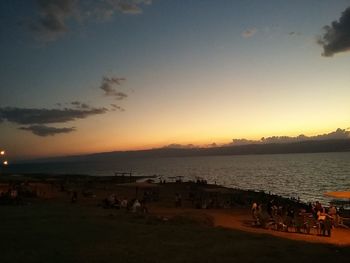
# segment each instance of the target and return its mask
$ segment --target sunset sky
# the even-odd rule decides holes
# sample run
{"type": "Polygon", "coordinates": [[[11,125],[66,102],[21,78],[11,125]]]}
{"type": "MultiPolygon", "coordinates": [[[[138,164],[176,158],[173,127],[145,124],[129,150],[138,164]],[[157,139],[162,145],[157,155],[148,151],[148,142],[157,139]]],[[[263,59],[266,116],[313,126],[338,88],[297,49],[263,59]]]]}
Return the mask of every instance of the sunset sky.
{"type": "Polygon", "coordinates": [[[228,143],[234,138],[258,139],[264,136],[282,135],[295,136],[300,134],[313,135],[350,128],[350,0],[302,0],[298,1],[222,0],[181,1],[175,0],[75,0],[2,0],[0,4],[0,61],[0,146],[13,158],[66,155],[118,150],[129,150],[159,147],[173,143],[202,145],[228,143]]]}

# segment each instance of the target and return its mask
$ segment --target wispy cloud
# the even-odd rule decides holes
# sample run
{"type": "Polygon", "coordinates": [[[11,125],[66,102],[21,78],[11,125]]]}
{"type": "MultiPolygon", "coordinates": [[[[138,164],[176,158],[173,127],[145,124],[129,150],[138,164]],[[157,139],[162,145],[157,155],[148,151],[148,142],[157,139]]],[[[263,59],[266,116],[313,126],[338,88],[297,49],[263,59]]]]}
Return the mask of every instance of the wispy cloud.
{"type": "Polygon", "coordinates": [[[101,84],[101,85],[98,87],[104,91],[104,95],[113,97],[117,100],[122,100],[128,97],[128,96],[126,93],[119,90],[120,87],[122,82],[123,82],[127,79],[123,78],[121,78],[111,77],[112,78],[107,77],[103,77],[101,84]]]}
{"type": "Polygon", "coordinates": [[[120,110],[119,111],[123,112],[126,110],[124,108],[115,104],[110,104],[112,108],[112,111],[120,110]]]}
{"type": "Polygon", "coordinates": [[[28,25],[30,29],[34,32],[37,39],[45,42],[54,41],[61,37],[69,30],[67,24],[67,20],[74,17],[74,13],[78,12],[78,6],[77,8],[78,0],[36,0],[38,11],[38,17],[29,21],[28,25]]]}
{"type": "Polygon", "coordinates": [[[85,103],[78,101],[75,101],[71,102],[71,105],[75,106],[76,108],[87,109],[91,109],[91,106],[85,103]]]}
{"type": "Polygon", "coordinates": [[[140,14],[142,13],[142,9],[136,4],[132,2],[119,2],[118,5],[119,10],[123,13],[128,14],[140,14]]]}
{"type": "Polygon", "coordinates": [[[247,38],[253,37],[258,31],[256,28],[252,28],[248,29],[242,32],[242,37],[247,38]]]}
{"type": "MultiPolygon", "coordinates": [[[[53,135],[67,133],[75,131],[75,127],[65,127],[61,128],[49,126],[46,124],[53,124],[73,122],[78,120],[87,118],[91,116],[104,114],[110,111],[117,111],[124,112],[124,108],[114,103],[109,104],[112,107],[95,107],[78,100],[74,100],[74,101],[62,103],[55,103],[55,108],[32,108],[10,107],[0,107],[0,124],[6,121],[12,123],[19,125],[25,125],[18,128],[21,130],[29,131],[38,136],[51,136],[53,135]]],[[[121,100],[126,98],[127,94],[119,90],[120,85],[126,80],[125,78],[109,77],[103,77],[99,88],[103,90],[106,96],[111,96],[117,100],[121,100]]]]}
{"type": "Polygon", "coordinates": [[[35,0],[37,8],[37,16],[29,19],[23,23],[27,27],[33,32],[38,40],[46,43],[54,41],[64,36],[70,29],[69,25],[73,22],[79,25],[86,20],[91,20],[106,21],[111,20],[114,15],[118,13],[123,14],[135,15],[143,13],[143,5],[149,5],[153,2],[149,0],[94,0],[90,1],[68,0],[35,0]]]}
{"type": "Polygon", "coordinates": [[[110,1],[115,3],[114,6],[120,11],[125,14],[140,14],[143,12],[141,6],[142,4],[149,5],[153,2],[150,0],[112,0],[110,1]]]}
{"type": "Polygon", "coordinates": [[[52,127],[44,125],[30,125],[32,126],[25,127],[21,127],[18,129],[22,130],[29,131],[38,136],[44,137],[49,136],[53,136],[57,134],[68,133],[75,131],[75,128],[73,127],[66,128],[68,127],[60,128],[52,127]]]}
{"type": "Polygon", "coordinates": [[[330,57],[337,53],[348,51],[350,50],[350,7],[348,7],[342,14],[338,21],[333,21],[331,25],[327,25],[323,28],[325,32],[322,36],[319,37],[318,42],[323,48],[322,56],[330,57]]]}
{"type": "Polygon", "coordinates": [[[287,34],[290,36],[299,36],[302,34],[300,32],[292,31],[287,34]]]}

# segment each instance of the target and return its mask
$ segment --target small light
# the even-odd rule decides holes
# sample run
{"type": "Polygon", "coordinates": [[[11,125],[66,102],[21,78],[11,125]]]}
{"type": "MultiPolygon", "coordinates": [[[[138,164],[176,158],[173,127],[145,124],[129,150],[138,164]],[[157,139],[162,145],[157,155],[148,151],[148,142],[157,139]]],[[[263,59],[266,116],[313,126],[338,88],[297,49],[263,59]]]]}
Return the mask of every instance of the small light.
{"type": "Polygon", "coordinates": [[[7,160],[3,162],[3,165],[8,165],[8,161],[7,160]]]}
{"type": "Polygon", "coordinates": [[[0,155],[5,155],[5,151],[3,149],[0,153],[0,155]]]}

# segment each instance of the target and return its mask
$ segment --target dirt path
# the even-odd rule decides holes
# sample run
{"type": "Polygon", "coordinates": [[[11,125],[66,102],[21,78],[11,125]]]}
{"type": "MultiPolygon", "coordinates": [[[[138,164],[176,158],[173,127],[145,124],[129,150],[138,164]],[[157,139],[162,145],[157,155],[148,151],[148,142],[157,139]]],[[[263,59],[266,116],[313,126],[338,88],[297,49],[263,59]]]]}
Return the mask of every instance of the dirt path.
{"type": "Polygon", "coordinates": [[[253,227],[251,224],[251,219],[249,210],[245,209],[215,210],[182,209],[154,207],[152,207],[152,213],[162,216],[169,217],[180,215],[186,216],[191,215],[195,217],[206,216],[210,217],[213,220],[214,226],[240,230],[252,233],[262,234],[266,234],[289,239],[317,243],[324,243],[342,246],[350,246],[350,230],[339,228],[333,229],[331,237],[318,236],[314,231],[310,235],[290,232],[284,232],[253,227]]]}

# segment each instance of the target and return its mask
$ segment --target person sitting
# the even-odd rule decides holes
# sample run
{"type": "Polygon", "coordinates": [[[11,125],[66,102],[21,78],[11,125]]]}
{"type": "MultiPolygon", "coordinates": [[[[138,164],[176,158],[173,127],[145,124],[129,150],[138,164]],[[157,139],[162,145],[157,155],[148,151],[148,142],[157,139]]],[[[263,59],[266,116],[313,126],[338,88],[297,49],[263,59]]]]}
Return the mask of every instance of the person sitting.
{"type": "Polygon", "coordinates": [[[128,200],[126,198],[122,198],[121,205],[120,203],[121,207],[122,208],[127,209],[128,205],[128,200]]]}
{"type": "Polygon", "coordinates": [[[141,200],[140,205],[141,205],[140,209],[143,213],[148,214],[148,209],[146,205],[146,201],[145,200],[141,200]]]}
{"type": "Polygon", "coordinates": [[[116,200],[116,198],[114,194],[110,194],[107,199],[107,203],[109,207],[111,207],[115,204],[116,200]]]}
{"type": "Polygon", "coordinates": [[[136,199],[133,204],[132,207],[132,212],[135,213],[140,211],[141,207],[141,206],[140,202],[136,199]]]}
{"type": "Polygon", "coordinates": [[[77,191],[73,191],[71,199],[71,203],[76,203],[78,199],[78,195],[77,191]]]}
{"type": "Polygon", "coordinates": [[[175,207],[181,207],[182,205],[182,198],[181,194],[177,193],[175,195],[175,207]]]}

